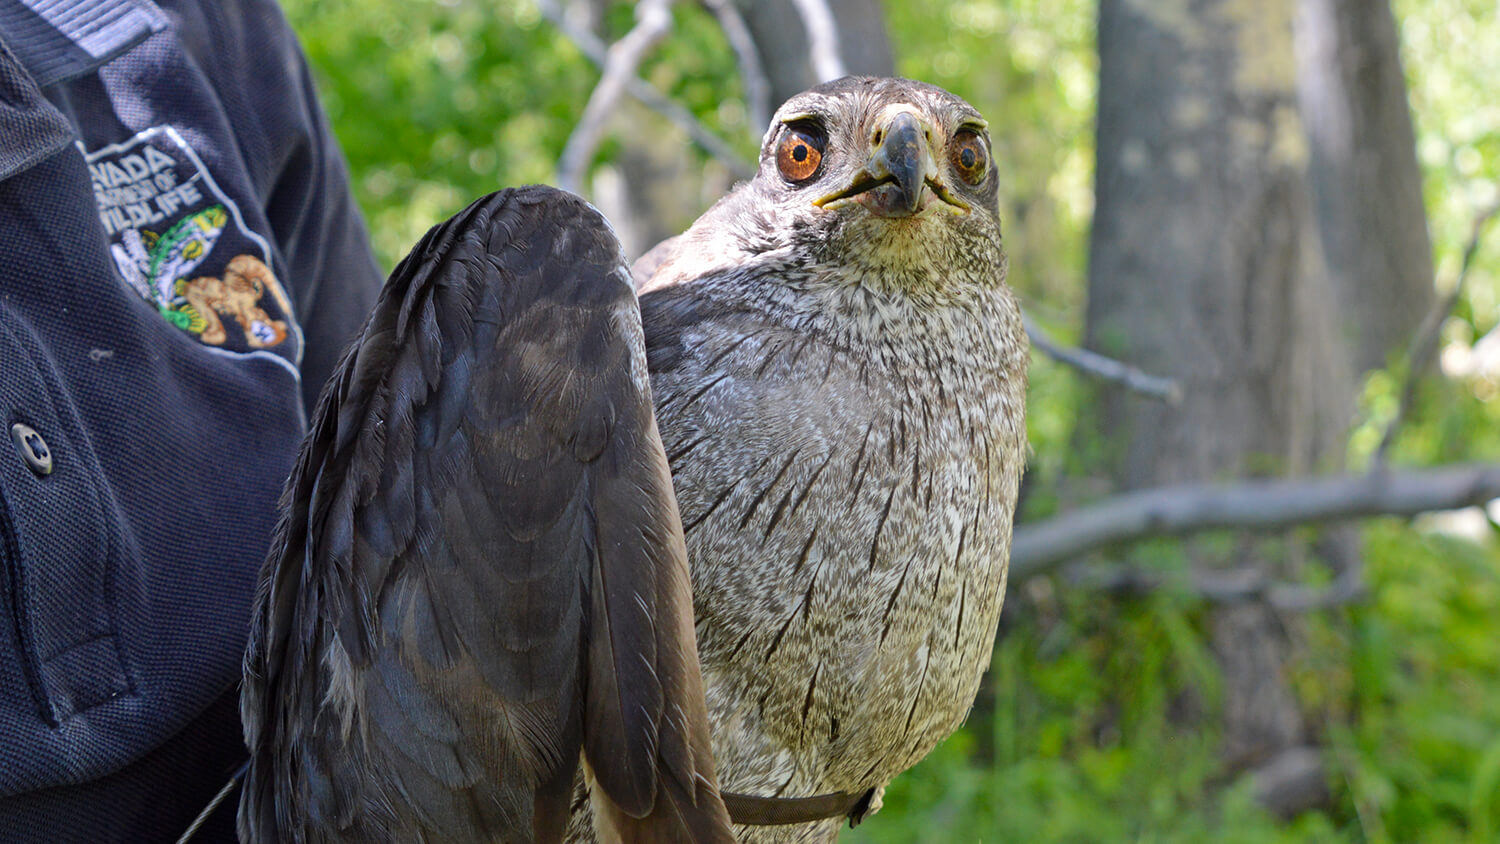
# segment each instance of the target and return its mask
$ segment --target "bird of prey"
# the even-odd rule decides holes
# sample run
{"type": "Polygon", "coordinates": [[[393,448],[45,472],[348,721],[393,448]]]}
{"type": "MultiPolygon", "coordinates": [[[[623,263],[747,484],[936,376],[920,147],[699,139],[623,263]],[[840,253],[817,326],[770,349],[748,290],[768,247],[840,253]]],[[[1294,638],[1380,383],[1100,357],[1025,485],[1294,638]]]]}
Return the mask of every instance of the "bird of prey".
{"type": "Polygon", "coordinates": [[[995,166],[984,119],[962,99],[922,82],[856,77],[830,82],[793,97],[778,110],[762,145],[758,174],[637,264],[634,283],[610,226],[584,201],[544,187],[499,191],[430,232],[396,270],[320,402],[292,477],[256,609],[242,702],[251,762],[240,810],[241,837],[255,841],[827,841],[877,807],[882,788],[962,723],[988,664],[1003,594],[1014,506],[1025,454],[1024,398],[1028,350],[1001,243],[995,166]]]}

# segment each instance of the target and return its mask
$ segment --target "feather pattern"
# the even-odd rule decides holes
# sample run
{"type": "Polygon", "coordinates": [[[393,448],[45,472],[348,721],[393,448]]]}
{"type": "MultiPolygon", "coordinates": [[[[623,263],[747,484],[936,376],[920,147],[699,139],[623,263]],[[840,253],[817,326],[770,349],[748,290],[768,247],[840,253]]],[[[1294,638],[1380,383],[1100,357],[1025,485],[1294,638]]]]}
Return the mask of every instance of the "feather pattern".
{"type": "Polygon", "coordinates": [[[241,709],[252,760],[240,809],[241,837],[253,841],[556,841],[562,838],[581,756],[588,764],[600,839],[627,841],[731,841],[715,778],[694,635],[685,546],[666,459],[653,416],[639,314],[618,242],[599,214],[575,197],[542,187],[488,195],[427,234],[393,274],[357,342],[347,351],[319,404],[282,502],[282,515],[257,599],[241,709]]]}
{"type": "MultiPolygon", "coordinates": [[[[968,181],[951,168],[953,139],[981,134],[982,121],[970,105],[940,89],[909,80],[845,78],[797,95],[782,106],[767,133],[758,176],[727,195],[686,232],[646,254],[635,266],[657,419],[668,452],[691,562],[696,628],[719,783],[741,808],[749,798],[873,795],[957,728],[967,713],[989,659],[1005,586],[1011,524],[1026,449],[1024,409],[1027,345],[1015,297],[1007,285],[998,204],[999,173],[968,181]],[[882,213],[879,178],[896,125],[918,126],[933,155],[911,215],[882,213]],[[820,168],[808,180],[781,178],[778,152],[789,126],[824,136],[820,168]]],[[[837,838],[842,816],[810,822],[736,826],[740,844],[825,844],[837,838]]],[[[574,819],[569,841],[595,841],[586,821],[574,819]]]]}

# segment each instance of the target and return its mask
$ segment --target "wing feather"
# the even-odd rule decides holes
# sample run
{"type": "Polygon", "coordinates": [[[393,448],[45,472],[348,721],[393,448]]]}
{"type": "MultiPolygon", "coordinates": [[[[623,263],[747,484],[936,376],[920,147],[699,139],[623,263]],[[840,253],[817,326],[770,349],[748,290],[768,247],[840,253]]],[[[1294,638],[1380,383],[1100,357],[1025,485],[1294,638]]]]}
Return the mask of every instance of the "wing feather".
{"type": "Polygon", "coordinates": [[[681,526],[649,393],[638,310],[617,241],[598,213],[575,197],[540,187],[491,194],[427,234],[393,274],[361,334],[325,390],[282,501],[282,515],[258,598],[241,704],[252,761],[241,806],[241,835],[250,840],[395,840],[560,841],[580,756],[588,760],[605,835],[625,841],[730,841],[729,823],[714,782],[681,526]]]}

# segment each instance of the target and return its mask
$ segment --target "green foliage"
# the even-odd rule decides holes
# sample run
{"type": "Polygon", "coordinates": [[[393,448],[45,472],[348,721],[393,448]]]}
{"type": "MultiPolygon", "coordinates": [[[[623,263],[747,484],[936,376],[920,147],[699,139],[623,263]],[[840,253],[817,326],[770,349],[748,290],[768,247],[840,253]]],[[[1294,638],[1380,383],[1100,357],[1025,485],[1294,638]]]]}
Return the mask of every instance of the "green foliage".
{"type": "Polygon", "coordinates": [[[1372,573],[1381,577],[1370,602],[1353,610],[1352,647],[1356,721],[1349,731],[1335,735],[1340,756],[1348,760],[1350,799],[1379,822],[1367,834],[1371,841],[1492,841],[1496,816],[1495,758],[1500,748],[1500,637],[1495,636],[1495,619],[1500,616],[1500,565],[1494,556],[1465,541],[1416,534],[1389,524],[1372,527],[1366,549],[1372,573]]]}
{"type": "MultiPolygon", "coordinates": [[[[1500,459],[1500,401],[1494,401],[1488,379],[1454,380],[1427,379],[1419,382],[1411,411],[1399,430],[1391,457],[1395,462],[1421,465],[1500,459]]],[[[1395,414],[1406,377],[1404,363],[1387,370],[1378,370],[1367,376],[1361,396],[1358,419],[1350,438],[1350,464],[1356,467],[1364,465],[1373,454],[1395,414]]]]}
{"type": "MultiPolygon", "coordinates": [[[[386,266],[392,266],[427,229],[481,194],[506,186],[553,181],[554,165],[599,76],[593,65],[542,16],[532,0],[475,3],[456,0],[285,0],[284,5],[316,72],[320,93],[350,165],[356,196],[367,217],[377,252],[386,266]]],[[[674,35],[642,69],[643,75],[726,137],[742,142],[747,160],[755,154],[741,100],[723,96],[738,89],[732,57],[708,14],[680,3],[674,35]]],[[[615,3],[605,21],[613,38],[632,26],[629,4],[615,3]]]]}
{"type": "Polygon", "coordinates": [[[553,161],[594,82],[593,70],[575,49],[542,20],[534,4],[508,1],[496,5],[413,0],[397,3],[368,0],[294,0],[284,5],[318,74],[320,94],[350,164],[356,195],[365,211],[379,255],[389,267],[431,226],[479,195],[504,185],[550,180],[553,161]]]}
{"type": "MultiPolygon", "coordinates": [[[[1476,212],[1500,200],[1500,100],[1495,97],[1495,83],[1500,77],[1500,54],[1492,46],[1500,41],[1500,17],[1492,0],[1392,0],[1401,28],[1402,52],[1417,135],[1417,147],[1424,174],[1424,189],[1440,285],[1452,286],[1476,212]]],[[[1477,257],[1466,298],[1460,303],[1459,316],[1475,337],[1500,323],[1500,245],[1492,234],[1487,246],[1477,257]]]]}
{"type": "MultiPolygon", "coordinates": [[[[1451,290],[1456,282],[1465,249],[1472,241],[1476,215],[1500,201],[1500,100],[1495,99],[1495,80],[1500,77],[1500,54],[1484,45],[1500,42],[1500,22],[1493,3],[1482,0],[1392,0],[1400,27],[1403,63],[1407,76],[1439,290],[1451,290]]],[[[1500,458],[1500,372],[1423,384],[1392,455],[1399,462],[1448,462],[1500,458]]],[[[1473,342],[1500,324],[1500,226],[1492,221],[1476,252],[1463,293],[1442,332],[1442,347],[1450,358],[1463,358],[1473,342]]],[[[1398,404],[1401,386],[1407,376],[1402,362],[1388,370],[1371,373],[1363,388],[1360,411],[1350,442],[1351,462],[1359,466],[1374,451],[1398,404]]]]}
{"type": "Polygon", "coordinates": [[[1489,842],[1500,828],[1500,639],[1494,632],[1500,613],[1500,559],[1470,542],[1420,534],[1393,520],[1373,523],[1364,531],[1371,599],[1342,612],[1309,618],[1301,632],[1318,664],[1295,667],[1299,692],[1322,711],[1336,796],[1336,807],[1281,824],[1255,808],[1246,782],[1222,783],[1211,718],[1193,716],[1217,710],[1216,669],[1200,631],[1200,605],[1162,593],[1145,600],[1120,601],[1035,580],[1007,600],[1024,622],[1007,627],[998,643],[991,675],[993,706],[982,703],[965,729],[889,788],[883,811],[847,838],[855,842],[1141,842],[1489,842]]]}

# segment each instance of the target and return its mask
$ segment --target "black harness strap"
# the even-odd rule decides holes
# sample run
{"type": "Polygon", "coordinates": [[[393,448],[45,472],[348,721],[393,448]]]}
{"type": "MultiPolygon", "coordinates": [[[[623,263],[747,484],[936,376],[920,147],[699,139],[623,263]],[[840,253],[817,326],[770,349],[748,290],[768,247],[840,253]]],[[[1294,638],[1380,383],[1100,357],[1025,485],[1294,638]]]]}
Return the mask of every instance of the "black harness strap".
{"type": "Polygon", "coordinates": [[[857,826],[869,813],[876,789],[872,788],[862,793],[839,792],[803,798],[762,797],[721,791],[721,796],[732,821],[737,824],[761,826],[784,825],[813,822],[836,817],[848,817],[851,828],[857,826]]]}

